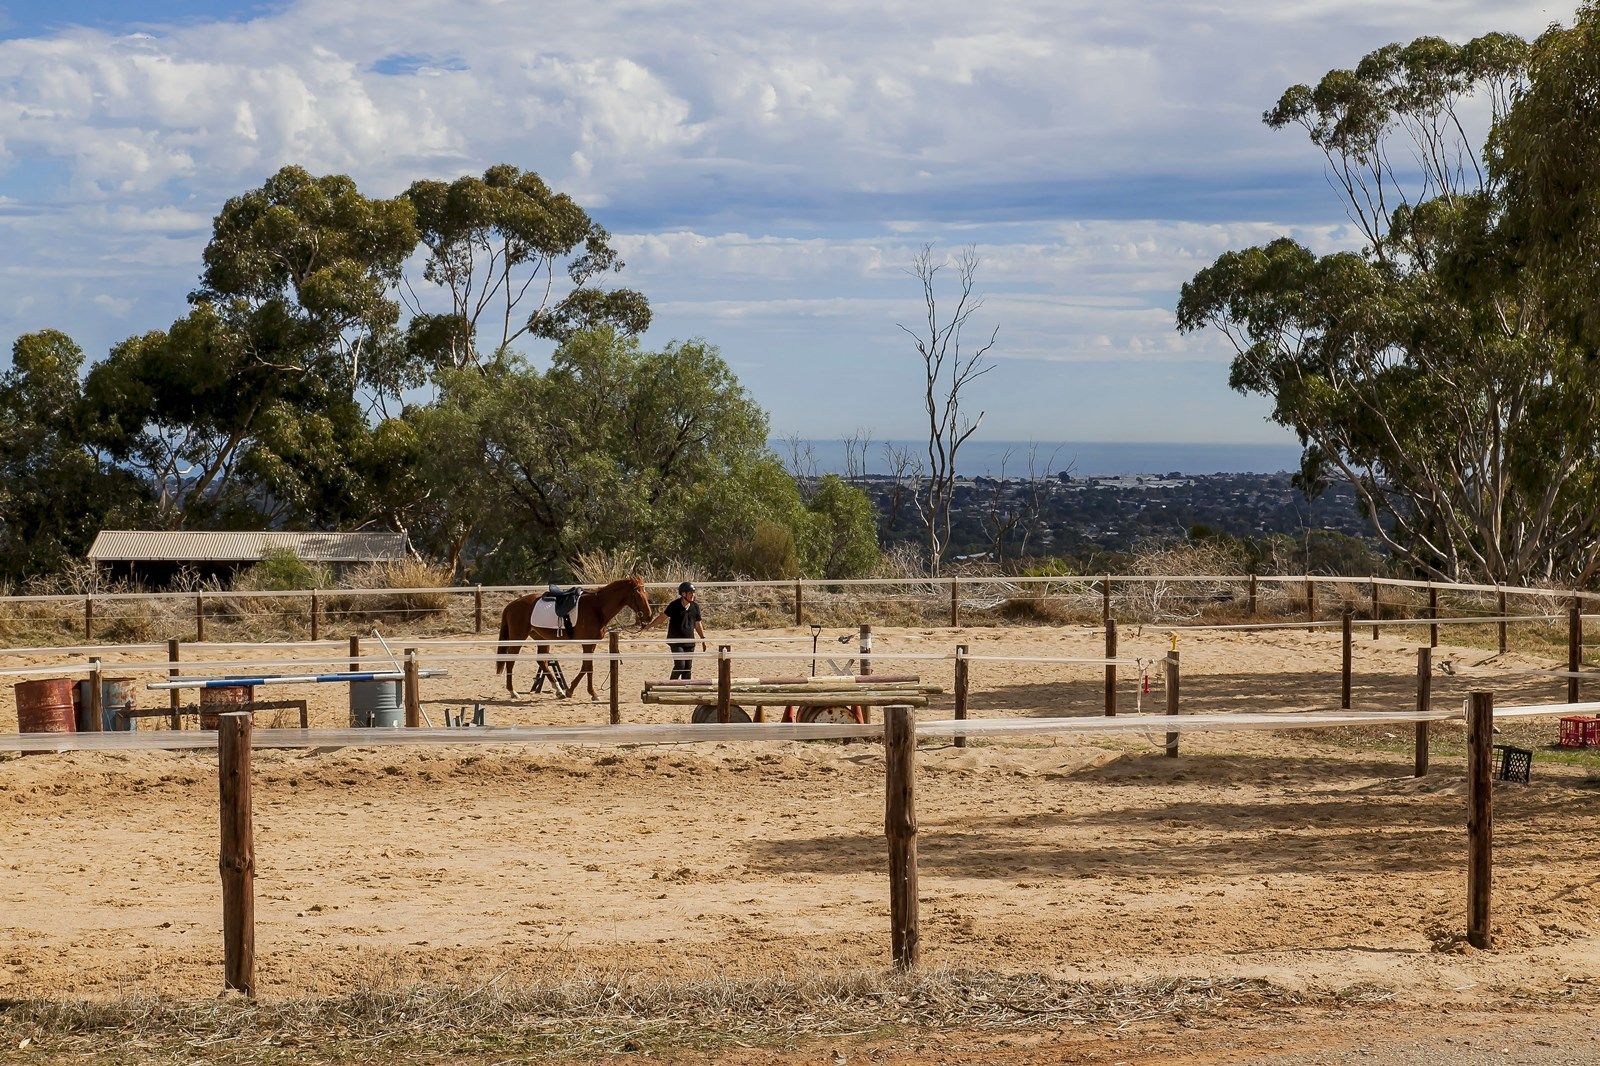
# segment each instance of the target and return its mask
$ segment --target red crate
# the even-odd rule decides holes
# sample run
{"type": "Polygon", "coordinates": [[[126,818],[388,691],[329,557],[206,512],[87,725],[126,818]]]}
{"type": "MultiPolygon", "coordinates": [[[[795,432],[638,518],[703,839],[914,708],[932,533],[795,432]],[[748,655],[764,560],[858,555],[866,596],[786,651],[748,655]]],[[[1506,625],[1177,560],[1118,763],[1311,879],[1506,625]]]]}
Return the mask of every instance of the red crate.
{"type": "Polygon", "coordinates": [[[1600,747],[1600,716],[1589,716],[1576,715],[1561,717],[1559,746],[1566,748],[1600,747]]]}

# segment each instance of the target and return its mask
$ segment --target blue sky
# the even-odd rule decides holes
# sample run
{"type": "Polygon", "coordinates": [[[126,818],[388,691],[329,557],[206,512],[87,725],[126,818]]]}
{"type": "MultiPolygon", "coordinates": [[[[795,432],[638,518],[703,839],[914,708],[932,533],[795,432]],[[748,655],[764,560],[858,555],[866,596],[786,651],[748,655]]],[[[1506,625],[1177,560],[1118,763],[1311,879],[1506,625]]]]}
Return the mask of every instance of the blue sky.
{"type": "Polygon", "coordinates": [[[1222,251],[1289,233],[1320,248],[1352,241],[1313,150],[1294,134],[1266,131],[1258,116],[1281,92],[1388,42],[1431,33],[1462,39],[1493,29],[1533,35],[1572,8],[1504,0],[1040,0],[771,3],[746,0],[521,3],[508,0],[287,0],[281,3],[127,2],[0,3],[0,346],[32,328],[64,328],[95,358],[119,338],[169,324],[193,283],[213,212],[286,162],[354,176],[369,193],[392,195],[417,177],[453,177],[504,160],[538,172],[577,197],[615,234],[629,264],[622,277],[651,296],[657,312],[649,343],[698,335],[718,345],[781,433],[825,437],[868,426],[879,439],[918,435],[920,366],[896,325],[919,315],[917,289],[902,271],[924,241],[950,251],[975,243],[988,302],[974,323],[999,325],[996,366],[975,395],[991,439],[1278,441],[1287,435],[1264,422],[1266,404],[1226,389],[1228,353],[1215,336],[1177,337],[1170,313],[1180,284],[1222,251]]]}

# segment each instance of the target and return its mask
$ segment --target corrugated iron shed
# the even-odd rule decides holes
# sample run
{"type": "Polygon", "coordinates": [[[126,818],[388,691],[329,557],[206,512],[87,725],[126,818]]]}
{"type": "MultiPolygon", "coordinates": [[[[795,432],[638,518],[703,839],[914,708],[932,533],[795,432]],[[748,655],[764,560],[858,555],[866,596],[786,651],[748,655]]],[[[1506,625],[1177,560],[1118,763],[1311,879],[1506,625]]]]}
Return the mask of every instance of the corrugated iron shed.
{"type": "Polygon", "coordinates": [[[405,534],[385,532],[327,533],[245,532],[100,531],[87,556],[93,563],[142,562],[257,562],[272,549],[288,549],[307,561],[325,563],[351,563],[402,560],[407,556],[405,534]]]}

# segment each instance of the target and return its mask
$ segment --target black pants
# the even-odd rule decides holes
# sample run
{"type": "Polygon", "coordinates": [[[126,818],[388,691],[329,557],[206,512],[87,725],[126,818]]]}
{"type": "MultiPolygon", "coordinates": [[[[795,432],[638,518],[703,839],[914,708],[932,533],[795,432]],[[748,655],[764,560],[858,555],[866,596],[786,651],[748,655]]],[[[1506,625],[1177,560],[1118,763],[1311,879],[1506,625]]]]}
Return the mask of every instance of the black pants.
{"type": "MultiPolygon", "coordinates": [[[[693,658],[679,658],[674,660],[674,666],[670,676],[670,680],[690,679],[692,675],[693,658]]],[[[670,649],[675,653],[681,655],[692,653],[694,648],[694,641],[688,642],[669,642],[670,649]]]]}

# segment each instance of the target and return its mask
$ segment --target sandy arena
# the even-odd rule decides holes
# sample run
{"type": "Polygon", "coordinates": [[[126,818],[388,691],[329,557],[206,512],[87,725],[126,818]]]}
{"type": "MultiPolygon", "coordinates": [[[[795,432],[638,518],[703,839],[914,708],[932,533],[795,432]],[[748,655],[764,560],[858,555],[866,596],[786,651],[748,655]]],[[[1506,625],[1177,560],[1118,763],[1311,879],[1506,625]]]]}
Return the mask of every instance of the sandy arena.
{"type": "MultiPolygon", "coordinates": [[[[1162,758],[1159,736],[922,748],[917,759],[924,964],[1111,978],[1183,975],[1263,977],[1286,989],[1380,985],[1408,1004],[1487,1005],[1518,991],[1554,994],[1600,980],[1600,846],[1593,832],[1600,794],[1583,767],[1539,753],[1532,785],[1497,788],[1494,919],[1500,950],[1480,953],[1464,946],[1465,809],[1459,725],[1436,726],[1433,773],[1412,779],[1409,729],[1185,735],[1181,759],[1162,758]]],[[[264,998],[327,994],[391,982],[603,971],[725,976],[883,966],[888,958],[881,751],[871,744],[815,743],[614,749],[479,747],[257,753],[255,778],[258,976],[264,998]]],[[[154,753],[5,757],[0,774],[0,996],[213,995],[221,984],[214,755],[154,753]]],[[[1327,709],[1338,705],[1338,634],[1282,632],[1184,634],[1183,711],[1327,709]]],[[[1099,714],[1102,687],[1099,667],[982,663],[971,668],[974,716],[1099,714]]],[[[600,703],[536,696],[508,704],[490,663],[468,663],[422,687],[427,710],[485,701],[492,724],[604,721],[604,667],[600,703]]],[[[1456,705],[1469,689],[1493,688],[1501,705],[1560,699],[1561,681],[1515,673],[1554,664],[1449,645],[1437,649],[1436,706],[1456,705]]],[[[974,654],[1098,655],[1099,633],[1075,628],[878,631],[879,653],[971,647],[974,654]]],[[[1355,644],[1356,707],[1407,710],[1413,700],[1417,630],[1355,644]]],[[[344,724],[344,685],[274,688],[272,698],[310,696],[314,726],[344,724]]],[[[628,663],[623,675],[625,721],[682,721],[685,709],[639,705],[639,682],[657,669],[628,663]]],[[[1165,630],[1126,627],[1122,653],[1153,659],[1166,650],[1165,630]]],[[[1554,719],[1514,727],[1542,746],[1554,740],[1554,719]]],[[[0,732],[16,728],[9,684],[0,707],[0,732]]],[[[945,661],[916,668],[949,687],[945,661]]],[[[1134,710],[1133,679],[1122,684],[1122,709],[1134,710]]],[[[948,693],[923,713],[947,717],[948,693]]]]}

